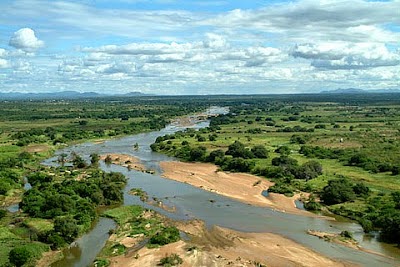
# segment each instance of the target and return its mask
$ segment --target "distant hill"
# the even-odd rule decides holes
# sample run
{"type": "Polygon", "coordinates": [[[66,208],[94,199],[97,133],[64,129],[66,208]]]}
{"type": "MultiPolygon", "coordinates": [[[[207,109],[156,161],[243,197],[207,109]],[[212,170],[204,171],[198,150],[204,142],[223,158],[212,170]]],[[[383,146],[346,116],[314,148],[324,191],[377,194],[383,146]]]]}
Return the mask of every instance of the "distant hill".
{"type": "Polygon", "coordinates": [[[152,95],[145,94],[138,92],[131,92],[124,94],[101,94],[94,92],[82,92],[84,93],[73,91],[61,91],[63,92],[45,93],[19,93],[15,92],[5,93],[0,93],[0,99],[5,100],[30,100],[53,99],[79,99],[90,98],[111,97],[131,97],[150,96],[152,95]]]}
{"type": "Polygon", "coordinates": [[[382,89],[366,90],[354,88],[348,88],[346,89],[339,89],[333,90],[321,91],[320,94],[355,94],[374,93],[400,93],[400,90],[398,89],[382,89]]]}

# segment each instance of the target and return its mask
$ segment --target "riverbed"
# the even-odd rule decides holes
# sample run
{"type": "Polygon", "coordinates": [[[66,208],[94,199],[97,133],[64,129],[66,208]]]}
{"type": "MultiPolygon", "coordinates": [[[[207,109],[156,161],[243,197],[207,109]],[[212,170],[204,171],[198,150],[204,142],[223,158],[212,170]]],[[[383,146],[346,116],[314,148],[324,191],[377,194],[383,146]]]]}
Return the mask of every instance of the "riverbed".
{"type": "MultiPolygon", "coordinates": [[[[366,266],[389,266],[400,265],[400,259],[399,250],[390,245],[378,242],[376,238],[364,234],[361,227],[356,223],[345,221],[334,221],[279,212],[269,208],[252,206],[220,195],[185,184],[163,178],[159,162],[177,160],[171,157],[151,151],[150,146],[158,136],[169,134],[190,127],[186,125],[182,127],[177,124],[171,124],[162,130],[109,140],[102,143],[86,143],[70,147],[57,151],[54,157],[43,162],[47,165],[54,165],[59,154],[75,152],[89,161],[89,154],[125,154],[139,158],[144,166],[148,169],[155,170],[154,174],[133,170],[113,164],[109,165],[101,164],[101,168],[106,171],[115,171],[123,173],[129,180],[124,192],[124,205],[140,205],[154,210],[172,219],[181,220],[199,219],[204,221],[208,227],[215,225],[243,232],[269,232],[281,235],[335,260],[350,262],[366,266]],[[387,257],[352,249],[344,246],[328,242],[305,233],[309,229],[325,232],[340,232],[344,230],[351,231],[361,247],[386,255],[387,257]],[[174,212],[169,212],[164,209],[143,202],[137,197],[129,194],[130,188],[141,188],[148,193],[149,197],[162,201],[165,206],[174,207],[174,212]],[[137,143],[139,148],[133,146],[137,143]]],[[[106,223],[101,219],[90,232],[77,241],[73,254],[54,266],[67,266],[84,267],[93,261],[102,246],[93,245],[102,243],[110,228],[110,222],[106,223]],[[96,236],[102,236],[103,239],[97,241],[96,236]],[[80,240],[94,240],[88,243],[80,240]]],[[[197,129],[209,126],[208,121],[193,122],[191,127],[197,129]]],[[[212,108],[208,112],[212,114],[227,112],[225,108],[212,108]]]]}

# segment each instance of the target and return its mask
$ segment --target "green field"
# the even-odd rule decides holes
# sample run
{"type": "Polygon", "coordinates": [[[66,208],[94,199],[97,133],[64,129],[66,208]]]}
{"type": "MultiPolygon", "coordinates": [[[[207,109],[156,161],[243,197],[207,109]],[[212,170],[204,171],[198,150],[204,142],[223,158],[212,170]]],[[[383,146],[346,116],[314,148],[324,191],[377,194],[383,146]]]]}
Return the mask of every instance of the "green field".
{"type": "MultiPolygon", "coordinates": [[[[319,203],[314,201],[321,198],[320,204],[325,204],[324,209],[359,221],[367,232],[375,227],[383,230],[383,237],[387,228],[396,229],[400,221],[399,201],[400,183],[400,103],[396,97],[391,98],[351,96],[352,98],[333,96],[329,102],[322,96],[315,96],[308,99],[301,95],[298,100],[281,96],[273,100],[270,96],[238,99],[229,103],[230,113],[216,118],[212,118],[210,127],[197,131],[189,130],[158,138],[152,146],[153,151],[159,151],[186,161],[199,161],[216,163],[223,170],[249,172],[262,176],[275,182],[270,191],[290,195],[299,191],[305,191],[313,194],[312,199],[306,201],[306,207],[320,210],[319,203]],[[255,150],[264,151],[258,156],[255,150]]],[[[388,241],[400,242],[400,238],[393,234],[398,230],[393,230],[389,236],[388,241]]]]}

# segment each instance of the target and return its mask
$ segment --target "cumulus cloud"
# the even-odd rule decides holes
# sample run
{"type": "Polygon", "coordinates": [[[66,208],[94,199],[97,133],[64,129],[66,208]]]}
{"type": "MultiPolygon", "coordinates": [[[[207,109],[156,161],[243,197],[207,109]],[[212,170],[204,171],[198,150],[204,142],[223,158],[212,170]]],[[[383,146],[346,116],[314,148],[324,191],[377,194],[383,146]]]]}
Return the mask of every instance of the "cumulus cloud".
{"type": "Polygon", "coordinates": [[[22,28],[14,33],[9,42],[9,45],[22,50],[26,52],[33,52],[40,48],[44,46],[44,42],[40,40],[35,36],[35,32],[32,29],[28,28],[22,28]]]}
{"type": "Polygon", "coordinates": [[[97,73],[110,74],[131,74],[136,72],[136,64],[131,62],[113,62],[115,63],[101,65],[97,67],[96,71],[97,73]]]}
{"type": "Polygon", "coordinates": [[[400,54],[389,51],[384,44],[370,43],[348,43],[338,42],[336,43],[306,44],[295,45],[291,52],[291,56],[298,58],[311,59],[311,65],[318,68],[335,69],[359,69],[386,66],[395,66],[400,64],[400,54]]]}
{"type": "Polygon", "coordinates": [[[7,68],[9,66],[9,62],[7,60],[3,59],[0,58],[0,68],[7,68]]]}
{"type": "MultiPolygon", "coordinates": [[[[382,28],[387,24],[391,23],[395,25],[400,23],[400,17],[398,13],[400,9],[400,1],[386,1],[388,2],[374,1],[352,0],[346,1],[326,0],[322,1],[308,0],[301,0],[288,3],[276,4],[265,8],[244,10],[237,9],[202,20],[196,22],[197,24],[218,27],[225,29],[235,35],[240,30],[273,33],[282,38],[293,41],[318,40],[344,40],[358,42],[372,41],[379,42],[398,42],[397,34],[382,28]]],[[[254,38],[259,37],[255,33],[254,38]]]]}
{"type": "MultiPolygon", "coordinates": [[[[329,0],[317,1],[312,0],[272,1],[261,4],[256,1],[246,1],[246,8],[232,10],[239,5],[230,3],[227,7],[214,12],[201,12],[196,9],[178,10],[171,8],[167,10],[145,10],[138,7],[113,9],[88,1],[15,0],[10,3],[0,1],[0,23],[10,30],[16,25],[31,25],[35,29],[41,29],[41,33],[54,36],[51,51],[57,51],[57,57],[44,48],[41,58],[33,53],[44,44],[31,29],[22,29],[14,34],[9,44],[18,49],[5,50],[0,48],[0,87],[7,89],[18,88],[18,83],[49,90],[106,90],[110,88],[121,91],[132,88],[168,93],[238,93],[249,87],[249,93],[269,93],[264,88],[281,88],[286,91],[309,92],[321,90],[321,83],[327,88],[347,87],[372,88],[396,88],[400,86],[399,49],[400,0],[386,1],[352,0],[344,1],[329,0]],[[86,48],[72,49],[78,44],[86,48]]],[[[0,40],[7,40],[11,34],[1,32],[0,40]]]]}
{"type": "Polygon", "coordinates": [[[223,36],[212,33],[206,33],[206,40],[202,42],[205,48],[218,49],[222,49],[227,47],[227,42],[225,38],[223,36]]]}

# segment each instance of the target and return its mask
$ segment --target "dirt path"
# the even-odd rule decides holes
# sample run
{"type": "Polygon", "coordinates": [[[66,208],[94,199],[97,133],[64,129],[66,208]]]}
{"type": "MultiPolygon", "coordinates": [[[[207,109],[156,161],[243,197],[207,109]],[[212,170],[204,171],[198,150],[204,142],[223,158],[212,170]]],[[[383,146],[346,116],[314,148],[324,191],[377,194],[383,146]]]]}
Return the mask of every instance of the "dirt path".
{"type": "Polygon", "coordinates": [[[235,199],[242,202],[257,206],[263,206],[272,208],[282,212],[286,212],[305,216],[316,217],[322,217],[310,212],[296,208],[295,201],[301,197],[299,194],[292,197],[287,197],[280,194],[270,193],[268,197],[261,196],[262,191],[268,189],[273,183],[260,177],[254,175],[242,173],[230,173],[221,171],[217,171],[217,166],[212,164],[204,163],[165,162],[161,162],[160,165],[164,172],[163,177],[185,183],[222,195],[235,199]]]}

